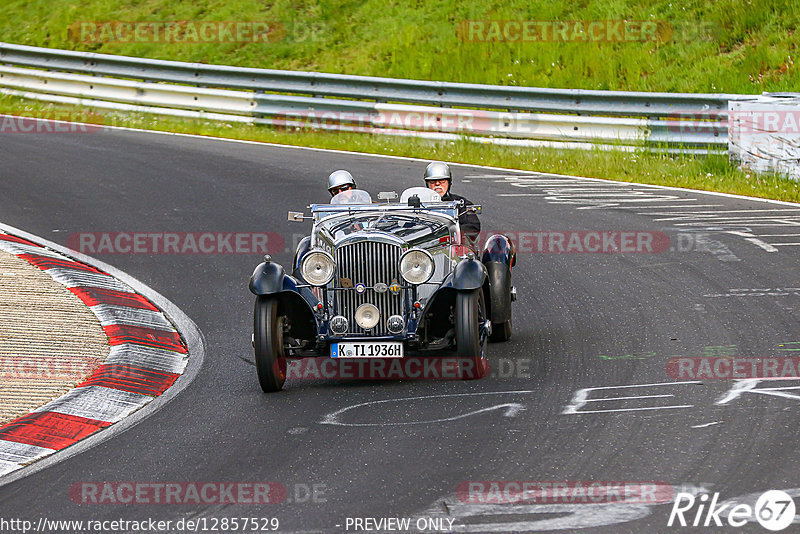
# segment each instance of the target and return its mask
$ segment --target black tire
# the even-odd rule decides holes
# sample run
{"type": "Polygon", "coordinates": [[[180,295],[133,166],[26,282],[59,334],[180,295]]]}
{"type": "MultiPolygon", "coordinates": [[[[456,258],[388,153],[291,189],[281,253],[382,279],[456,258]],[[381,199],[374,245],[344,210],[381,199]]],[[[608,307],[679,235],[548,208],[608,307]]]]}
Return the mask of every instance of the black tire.
{"type": "Polygon", "coordinates": [[[497,309],[501,307],[508,310],[507,320],[499,322],[492,322],[492,333],[489,337],[490,342],[504,342],[510,339],[512,332],[512,304],[510,295],[511,289],[511,274],[510,269],[506,266],[495,263],[488,268],[490,275],[490,291],[492,308],[497,309]]]}
{"type": "Polygon", "coordinates": [[[484,377],[488,372],[488,362],[484,353],[484,344],[481,339],[480,334],[479,322],[484,314],[482,291],[478,290],[463,292],[458,292],[456,297],[455,324],[456,350],[459,361],[459,377],[463,379],[475,379],[484,377]]]}
{"type": "Polygon", "coordinates": [[[492,333],[489,338],[491,342],[504,342],[509,340],[511,336],[512,332],[512,320],[510,317],[508,320],[502,323],[492,323],[492,333]]]}
{"type": "Polygon", "coordinates": [[[254,348],[256,368],[260,385],[264,392],[276,392],[282,389],[286,379],[287,365],[283,345],[283,317],[278,316],[278,303],[276,297],[260,295],[256,298],[254,313],[254,348]]]}

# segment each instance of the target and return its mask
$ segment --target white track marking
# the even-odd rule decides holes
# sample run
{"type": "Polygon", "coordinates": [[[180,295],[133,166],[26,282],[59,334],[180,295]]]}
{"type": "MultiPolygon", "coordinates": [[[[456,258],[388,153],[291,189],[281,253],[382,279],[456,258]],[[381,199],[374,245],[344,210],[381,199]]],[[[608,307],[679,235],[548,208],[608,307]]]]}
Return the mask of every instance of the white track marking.
{"type": "Polygon", "coordinates": [[[340,421],[340,417],[343,413],[357,408],[379,404],[391,403],[433,398],[463,397],[491,395],[520,394],[528,394],[534,392],[531,390],[521,390],[517,391],[493,392],[432,395],[428,396],[408,397],[365,402],[349,406],[328,414],[320,421],[320,424],[326,424],[344,426],[389,426],[419,424],[427,424],[437,422],[451,421],[497,409],[505,408],[505,417],[514,417],[523,409],[522,405],[515,403],[508,403],[485,408],[465,414],[448,418],[444,418],[432,420],[408,422],[399,422],[393,423],[389,422],[375,423],[344,423],[340,421]]]}
{"type": "MultiPolygon", "coordinates": [[[[654,222],[671,222],[677,227],[699,227],[714,231],[723,231],[731,227],[773,227],[800,226],[800,208],[720,210],[697,209],[721,206],[717,204],[697,204],[698,199],[653,194],[653,187],[646,184],[615,183],[611,186],[584,179],[564,179],[550,180],[510,176],[504,176],[505,181],[513,186],[540,189],[542,193],[500,193],[495,196],[504,197],[540,197],[549,203],[557,205],[563,204],[576,206],[575,210],[618,209],[635,209],[639,215],[654,216],[654,222]],[[657,210],[653,212],[641,211],[646,209],[657,210]],[[659,206],[660,201],[666,205],[659,206]],[[648,204],[643,206],[635,204],[648,204]]],[[[753,235],[747,235],[745,240],[765,251],[775,253],[779,249],[753,235]]],[[[784,246],[800,246],[795,243],[788,243],[784,246]]],[[[501,176],[491,175],[495,179],[501,176]]]]}
{"type": "MultiPolygon", "coordinates": [[[[658,206],[636,206],[637,209],[681,209],[703,207],[723,206],[720,204],[700,204],[696,205],[678,205],[672,206],[668,205],[658,206]]],[[[645,212],[636,212],[637,215],[650,215],[649,213],[645,212]]]]}
{"type": "Polygon", "coordinates": [[[510,178],[524,178],[528,179],[532,178],[528,175],[520,174],[521,175],[498,174],[487,174],[471,175],[469,174],[464,176],[465,178],[470,179],[494,179],[503,178],[501,179],[510,178]]]}
{"type": "Polygon", "coordinates": [[[704,428],[720,424],[722,423],[719,421],[715,421],[717,422],[712,422],[704,424],[696,425],[691,426],[691,428],[704,428]]]}
{"type": "Polygon", "coordinates": [[[343,426],[354,426],[358,427],[371,426],[393,426],[412,425],[427,424],[453,421],[479,414],[502,409],[506,410],[502,413],[506,417],[515,417],[520,411],[524,410],[524,406],[517,403],[506,403],[480,409],[453,417],[433,419],[429,420],[406,422],[359,423],[344,423],[338,420],[338,414],[330,414],[320,424],[327,424],[343,426]]]}
{"type": "Polygon", "coordinates": [[[757,388],[758,384],[763,381],[769,382],[773,382],[772,380],[750,379],[736,381],[726,394],[717,400],[716,405],[725,405],[738,398],[745,393],[759,394],[778,397],[800,401],[800,395],[784,392],[787,390],[800,390],[800,386],[772,387],[757,388]]]}
{"type": "MultiPolygon", "coordinates": [[[[625,408],[615,409],[593,410],[582,410],[569,413],[573,414],[593,414],[617,412],[649,411],[652,410],[680,409],[693,408],[695,405],[668,405],[670,406],[656,407],[625,408]]],[[[562,412],[563,415],[566,412],[562,412]]]]}
{"type": "MultiPolygon", "coordinates": [[[[660,222],[666,220],[682,220],[686,221],[693,220],[704,223],[711,221],[722,224],[732,224],[736,223],[741,224],[750,221],[759,221],[757,222],[772,221],[779,224],[775,226],[786,225],[793,225],[793,221],[786,217],[770,216],[732,216],[726,217],[722,216],[703,215],[699,216],[682,216],[675,218],[657,220],[656,222],[660,222]]],[[[800,215],[792,217],[800,220],[800,215]]]]}
{"type": "Polygon", "coordinates": [[[662,395],[647,395],[641,396],[619,397],[608,398],[596,399],[589,399],[584,402],[601,402],[614,401],[627,400],[649,398],[663,398],[674,397],[670,394],[664,394],[662,395]]]}
{"type": "Polygon", "coordinates": [[[654,222],[695,221],[705,223],[710,222],[721,223],[725,222],[738,223],[745,221],[774,221],[780,223],[775,226],[786,225],[790,222],[784,217],[756,216],[733,216],[727,217],[708,214],[687,214],[681,213],[669,217],[665,217],[654,219],[654,222]]]}
{"type": "Polygon", "coordinates": [[[745,241],[749,242],[763,249],[768,252],[777,252],[778,249],[771,245],[757,238],[746,238],[745,241]]]}
{"type": "Polygon", "coordinates": [[[677,382],[666,382],[654,383],[636,384],[628,385],[606,386],[595,388],[585,388],[588,389],[619,389],[630,388],[647,387],[664,386],[668,386],[686,384],[701,384],[703,381],[679,381],[677,382]]]}
{"type": "Polygon", "coordinates": [[[783,209],[754,209],[732,210],[702,210],[695,213],[698,214],[712,214],[710,215],[725,213],[746,213],[763,212],[772,213],[788,211],[796,212],[800,212],[800,208],[787,208],[783,209]]]}
{"type": "Polygon", "coordinates": [[[581,410],[590,402],[611,402],[619,400],[635,400],[655,398],[670,398],[675,396],[671,394],[661,394],[620,397],[606,397],[590,399],[589,396],[593,391],[614,390],[628,388],[641,388],[650,387],[671,386],[702,383],[699,381],[682,381],[675,382],[610,386],[579,389],[574,393],[570,403],[561,411],[561,415],[588,414],[614,412],[626,412],[655,410],[692,408],[693,405],[677,405],[642,407],[630,408],[620,408],[597,410],[581,410]]]}

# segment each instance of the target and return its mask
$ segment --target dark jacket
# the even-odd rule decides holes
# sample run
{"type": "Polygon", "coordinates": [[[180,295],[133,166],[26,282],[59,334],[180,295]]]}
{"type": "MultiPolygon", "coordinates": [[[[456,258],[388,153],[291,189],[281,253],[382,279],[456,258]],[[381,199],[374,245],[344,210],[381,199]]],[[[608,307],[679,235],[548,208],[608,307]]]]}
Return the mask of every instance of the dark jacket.
{"type": "MultiPolygon", "coordinates": [[[[467,236],[473,241],[477,240],[481,228],[481,224],[477,214],[465,211],[461,211],[459,217],[459,224],[463,234],[467,236]]],[[[449,191],[442,197],[442,201],[456,201],[463,200],[466,207],[474,204],[467,199],[461,196],[453,194],[449,191]]]]}

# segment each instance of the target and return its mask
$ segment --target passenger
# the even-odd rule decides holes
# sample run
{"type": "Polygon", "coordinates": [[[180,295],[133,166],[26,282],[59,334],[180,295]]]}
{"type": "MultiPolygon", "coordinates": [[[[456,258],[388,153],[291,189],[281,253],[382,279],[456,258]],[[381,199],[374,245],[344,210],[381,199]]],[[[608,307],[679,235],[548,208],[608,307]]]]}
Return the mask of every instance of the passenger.
{"type": "MultiPolygon", "coordinates": [[[[452,185],[452,173],[448,165],[443,162],[432,162],[427,167],[424,174],[424,178],[427,187],[437,192],[443,201],[455,201],[464,200],[464,207],[473,205],[472,202],[461,196],[453,194],[450,190],[452,185]]],[[[473,243],[477,240],[481,229],[481,224],[477,214],[464,210],[459,213],[459,224],[463,234],[470,238],[473,243]]]]}
{"type": "Polygon", "coordinates": [[[337,170],[329,175],[328,182],[328,190],[332,197],[344,191],[356,189],[357,185],[351,173],[345,170],[337,170]]]}

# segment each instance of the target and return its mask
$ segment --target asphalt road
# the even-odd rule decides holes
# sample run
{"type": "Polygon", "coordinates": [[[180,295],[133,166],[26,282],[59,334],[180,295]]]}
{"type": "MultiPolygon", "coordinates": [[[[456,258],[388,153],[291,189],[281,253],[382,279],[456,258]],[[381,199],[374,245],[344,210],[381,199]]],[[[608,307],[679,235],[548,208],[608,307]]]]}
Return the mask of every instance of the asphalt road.
{"type": "MultiPolygon", "coordinates": [[[[196,322],[208,342],[205,362],[196,379],[169,405],[125,432],[89,450],[0,489],[1,518],[65,520],[176,520],[245,517],[279,518],[281,532],[354,532],[353,518],[455,519],[453,529],[472,532],[666,532],[671,502],[466,504],[455,492],[467,481],[631,482],[659,481],[672,492],[719,492],[719,500],[752,504],[766,490],[781,489],[800,497],[798,395],[791,390],[799,381],[676,380],[667,373],[667,362],[674,357],[783,357],[800,347],[798,252],[800,208],[728,197],[456,165],[454,191],[484,205],[483,229],[523,232],[514,280],[519,297],[514,309],[514,333],[510,343],[489,345],[494,375],[480,381],[434,380],[398,381],[290,380],[282,393],[265,395],[258,389],[250,342],[253,300],[246,283],[260,256],[251,254],[95,254],[166,296],[196,322]],[[77,504],[68,493],[75,484],[94,481],[155,483],[186,482],[278,482],[289,490],[289,499],[279,504],[77,504]],[[669,238],[670,251],[646,253],[535,253],[540,231],[548,231],[543,247],[560,234],[568,244],[573,232],[655,232],[656,239],[669,238]]],[[[419,185],[426,162],[122,131],[97,134],[0,135],[0,220],[62,244],[79,232],[278,232],[289,244],[309,226],[286,221],[286,213],[326,199],[325,180],[330,171],[346,167],[370,193],[419,185]]],[[[735,531],[765,532],[756,522],[735,531]]],[[[684,528],[677,531],[731,531],[726,528],[684,528]]],[[[272,256],[286,264],[292,256],[284,250],[272,256]]],[[[697,505],[685,517],[693,522],[697,505]]]]}

